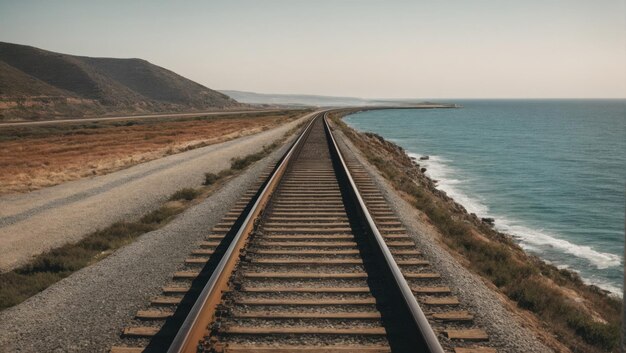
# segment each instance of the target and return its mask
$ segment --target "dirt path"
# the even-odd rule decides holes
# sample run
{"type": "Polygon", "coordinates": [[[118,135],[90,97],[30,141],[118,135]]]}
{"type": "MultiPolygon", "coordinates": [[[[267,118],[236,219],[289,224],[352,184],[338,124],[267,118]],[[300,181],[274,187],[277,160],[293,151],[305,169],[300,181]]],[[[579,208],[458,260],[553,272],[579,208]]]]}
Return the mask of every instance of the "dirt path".
{"type": "Polygon", "coordinates": [[[205,172],[216,172],[229,167],[231,158],[258,152],[263,145],[267,145],[280,138],[288,131],[300,122],[302,118],[279,127],[254,135],[169,156],[106,175],[66,183],[26,194],[0,196],[0,271],[7,271],[28,261],[32,256],[69,242],[77,241],[87,234],[122,219],[133,219],[154,209],[174,192],[184,187],[196,187],[202,183],[205,172]]]}

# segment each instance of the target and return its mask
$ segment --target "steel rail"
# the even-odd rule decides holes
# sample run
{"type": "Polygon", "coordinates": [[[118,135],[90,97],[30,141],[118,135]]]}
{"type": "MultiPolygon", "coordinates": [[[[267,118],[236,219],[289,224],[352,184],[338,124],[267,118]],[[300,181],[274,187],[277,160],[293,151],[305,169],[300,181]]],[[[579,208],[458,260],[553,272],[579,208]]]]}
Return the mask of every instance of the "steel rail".
{"type": "Polygon", "coordinates": [[[197,353],[199,345],[213,319],[215,309],[222,295],[222,288],[227,284],[237,260],[239,252],[244,246],[248,236],[254,228],[254,221],[261,212],[285,171],[291,159],[310,131],[316,119],[320,118],[323,113],[319,113],[314,116],[298,138],[293,144],[275,169],[256,199],[234,237],[190,311],[173,340],[167,352],[172,353],[197,353]]]}
{"type": "Polygon", "coordinates": [[[427,348],[429,353],[445,353],[441,345],[419,305],[410,287],[396,262],[383,237],[377,227],[359,191],[333,135],[327,120],[327,111],[324,115],[324,125],[332,143],[332,148],[336,154],[351,188],[350,192],[357,202],[361,212],[366,221],[365,225],[370,233],[373,237],[378,249],[382,254],[384,258],[386,266],[393,277],[393,282],[400,293],[406,308],[410,314],[420,339],[427,348]]]}
{"type": "Polygon", "coordinates": [[[253,230],[255,221],[270,201],[274,191],[288,167],[292,158],[302,146],[314,123],[317,119],[322,118],[331,149],[331,155],[341,167],[339,171],[348,182],[349,193],[353,198],[365,224],[366,230],[372,237],[376,248],[382,256],[387,272],[391,274],[392,278],[388,278],[394,285],[394,289],[400,294],[405,311],[409,314],[414,326],[410,329],[417,337],[420,346],[431,353],[443,353],[444,351],[397,264],[392,255],[366,206],[333,135],[327,120],[327,111],[315,115],[281,160],[256,197],[243,222],[237,232],[180,328],[168,350],[168,353],[197,352],[210,324],[213,320],[216,306],[221,300],[222,292],[229,280],[239,257],[237,256],[245,245],[249,235],[253,230]]]}

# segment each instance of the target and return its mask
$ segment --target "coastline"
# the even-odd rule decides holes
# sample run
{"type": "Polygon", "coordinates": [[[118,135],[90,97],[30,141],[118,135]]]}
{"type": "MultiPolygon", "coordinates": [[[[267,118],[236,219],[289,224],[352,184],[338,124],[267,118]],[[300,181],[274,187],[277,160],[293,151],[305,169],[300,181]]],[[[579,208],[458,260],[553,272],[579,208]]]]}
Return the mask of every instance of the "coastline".
{"type": "Polygon", "coordinates": [[[479,218],[493,218],[496,230],[511,235],[524,250],[538,256],[548,263],[577,272],[584,281],[621,296],[623,285],[622,251],[623,241],[623,172],[616,167],[625,156],[607,157],[622,150],[619,133],[604,133],[609,126],[619,126],[619,103],[606,106],[596,103],[518,101],[513,103],[494,100],[484,101],[469,100],[460,102],[466,107],[462,110],[404,111],[395,110],[358,113],[345,118],[346,123],[361,132],[374,132],[404,148],[426,170],[425,174],[437,182],[437,188],[445,192],[470,213],[476,213],[479,218]],[[603,114],[597,124],[590,123],[591,114],[603,114]],[[561,125],[570,123],[576,126],[560,133],[561,125]],[[428,154],[429,160],[418,160],[428,154]]]}
{"type": "Polygon", "coordinates": [[[419,160],[423,155],[406,150],[406,155],[414,161],[419,168],[425,167],[424,177],[429,179],[436,189],[442,192],[454,202],[464,209],[467,214],[475,216],[480,220],[484,218],[493,220],[492,225],[495,230],[512,239],[529,255],[536,256],[543,261],[558,268],[571,271],[580,276],[582,281],[589,285],[595,286],[611,295],[623,298],[623,290],[608,281],[595,280],[584,276],[566,264],[559,263],[542,257],[541,252],[536,246],[549,244],[549,246],[588,261],[599,269],[603,269],[619,265],[620,261],[619,257],[613,254],[605,253],[580,245],[572,243],[546,231],[534,229],[518,220],[491,212],[491,208],[481,200],[459,188],[449,185],[449,176],[443,176],[439,173],[432,171],[439,167],[455,169],[444,163],[448,161],[438,156],[429,155],[429,160],[419,160]],[[433,168],[434,163],[442,165],[433,168]]]}
{"type": "Polygon", "coordinates": [[[434,225],[441,234],[441,245],[468,269],[480,276],[492,286],[492,290],[502,294],[510,303],[509,307],[523,316],[530,314],[541,323],[540,335],[548,334],[556,337],[573,352],[612,350],[619,340],[619,331],[622,300],[608,291],[594,285],[585,284],[577,273],[567,269],[559,268],[526,251],[519,246],[511,235],[499,231],[476,215],[471,213],[444,191],[437,188],[437,182],[425,174],[417,162],[410,157],[406,150],[374,133],[359,132],[350,127],[342,120],[345,116],[357,112],[350,108],[331,114],[331,118],[366,157],[382,176],[416,208],[425,214],[428,224],[434,225]]]}

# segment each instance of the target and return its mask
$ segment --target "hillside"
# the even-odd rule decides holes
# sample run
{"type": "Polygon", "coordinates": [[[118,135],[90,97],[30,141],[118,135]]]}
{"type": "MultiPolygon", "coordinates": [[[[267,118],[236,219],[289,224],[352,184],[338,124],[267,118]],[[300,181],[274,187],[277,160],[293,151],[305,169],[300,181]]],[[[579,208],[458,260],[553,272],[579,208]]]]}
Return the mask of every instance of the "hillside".
{"type": "Polygon", "coordinates": [[[226,109],[244,106],[231,98],[187,79],[173,72],[140,59],[93,58],[56,53],[28,46],[0,42],[0,120],[53,118],[62,116],[69,117],[78,117],[108,114],[130,114],[152,112],[170,112],[226,109]]]}

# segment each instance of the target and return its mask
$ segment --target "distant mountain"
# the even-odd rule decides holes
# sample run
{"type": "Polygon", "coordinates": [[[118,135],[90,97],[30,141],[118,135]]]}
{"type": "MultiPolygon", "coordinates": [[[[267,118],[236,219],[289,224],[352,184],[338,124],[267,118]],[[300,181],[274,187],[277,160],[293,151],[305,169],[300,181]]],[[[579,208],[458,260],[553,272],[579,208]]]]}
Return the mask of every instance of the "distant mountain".
{"type": "Polygon", "coordinates": [[[284,105],[325,106],[357,106],[372,105],[380,103],[382,101],[350,97],[338,97],[315,95],[278,94],[266,94],[232,90],[221,90],[219,91],[231,97],[242,103],[255,104],[284,105]]]}
{"type": "Polygon", "coordinates": [[[93,58],[56,53],[29,46],[0,42],[0,119],[11,119],[48,118],[56,116],[68,116],[75,117],[108,114],[128,114],[154,112],[169,112],[211,110],[235,108],[245,106],[232,98],[187,79],[173,72],[140,59],[93,58]]]}

